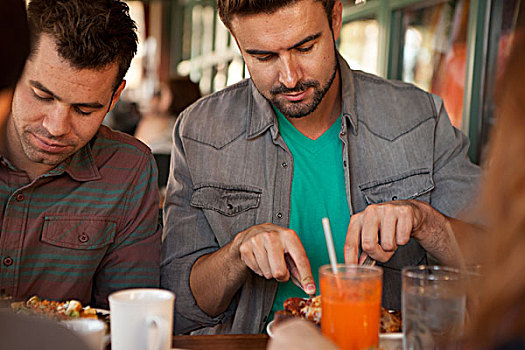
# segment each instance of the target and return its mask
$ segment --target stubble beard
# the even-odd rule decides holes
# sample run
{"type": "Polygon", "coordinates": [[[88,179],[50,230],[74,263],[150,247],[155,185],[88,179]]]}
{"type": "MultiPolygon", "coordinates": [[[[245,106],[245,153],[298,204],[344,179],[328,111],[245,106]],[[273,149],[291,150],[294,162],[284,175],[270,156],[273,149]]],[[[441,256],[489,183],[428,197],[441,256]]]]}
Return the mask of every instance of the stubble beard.
{"type": "Polygon", "coordinates": [[[271,98],[269,100],[283,115],[289,118],[301,118],[307,116],[315,111],[331,87],[336,77],[338,68],[337,59],[337,55],[334,55],[335,59],[333,67],[333,73],[326,83],[322,87],[319,81],[315,80],[299,81],[294,88],[288,88],[282,84],[280,86],[272,88],[270,91],[271,98]],[[291,102],[279,97],[278,95],[284,93],[304,92],[311,87],[314,89],[314,94],[312,99],[308,104],[301,101],[295,102],[291,102]]]}
{"type": "Polygon", "coordinates": [[[16,127],[16,132],[23,152],[28,159],[32,162],[49,166],[57,166],[74,153],[76,153],[70,149],[68,152],[60,153],[49,153],[37,147],[34,143],[32,134],[40,136],[46,135],[47,138],[52,139],[47,133],[40,130],[34,130],[31,128],[25,128],[20,130],[16,127]]]}

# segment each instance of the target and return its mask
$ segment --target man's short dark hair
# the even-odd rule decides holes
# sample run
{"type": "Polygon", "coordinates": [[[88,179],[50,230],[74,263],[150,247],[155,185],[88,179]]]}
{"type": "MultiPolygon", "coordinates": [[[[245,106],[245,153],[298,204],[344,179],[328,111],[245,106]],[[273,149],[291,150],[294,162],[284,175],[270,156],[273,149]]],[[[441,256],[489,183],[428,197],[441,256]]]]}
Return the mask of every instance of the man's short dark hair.
{"type": "Polygon", "coordinates": [[[137,42],[136,25],[129,15],[129,6],[121,0],[32,0],[28,7],[28,18],[31,31],[32,43],[32,55],[36,49],[42,34],[47,34],[53,37],[58,54],[74,67],[80,69],[101,69],[106,67],[110,64],[117,63],[119,68],[114,87],[116,89],[122,81],[137,50],[137,42]]]}
{"type": "Polygon", "coordinates": [[[23,0],[0,0],[0,90],[13,89],[22,73],[26,59],[29,53],[30,44],[29,39],[29,32],[26,15],[25,5],[23,0]]]}
{"type": "MultiPolygon", "coordinates": [[[[231,21],[234,15],[246,15],[262,13],[271,14],[284,7],[292,5],[303,0],[217,0],[217,6],[220,18],[227,28],[231,30],[231,21]]],[[[314,0],[322,3],[331,28],[332,22],[331,17],[335,0],[314,0]]]]}

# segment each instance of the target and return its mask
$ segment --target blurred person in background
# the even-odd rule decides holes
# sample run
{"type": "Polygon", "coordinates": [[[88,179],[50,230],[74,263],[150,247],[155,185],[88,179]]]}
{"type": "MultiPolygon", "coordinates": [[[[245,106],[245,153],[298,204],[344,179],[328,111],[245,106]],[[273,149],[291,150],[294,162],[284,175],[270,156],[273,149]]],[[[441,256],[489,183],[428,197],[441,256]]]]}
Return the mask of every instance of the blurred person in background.
{"type": "MultiPolygon", "coordinates": [[[[496,95],[496,124],[492,131],[487,162],[486,178],[482,184],[481,205],[481,214],[487,224],[487,230],[475,239],[465,241],[465,252],[476,255],[467,259],[481,264],[480,277],[471,287],[473,296],[477,298],[477,307],[472,310],[471,322],[467,323],[463,349],[518,350],[525,349],[525,168],[523,162],[525,158],[525,92],[522,86],[525,79],[525,67],[522,62],[525,55],[525,39],[524,10],[525,6],[521,5],[519,21],[512,52],[509,58],[496,95]]],[[[274,328],[274,336],[268,344],[268,349],[274,350],[281,349],[333,349],[337,348],[314,327],[305,320],[292,320],[274,328]]]]}
{"type": "Polygon", "coordinates": [[[185,76],[177,76],[166,82],[160,83],[160,86],[152,98],[148,107],[148,112],[143,115],[138,124],[135,133],[135,137],[145,143],[151,150],[155,158],[159,172],[158,179],[159,188],[161,192],[161,199],[160,204],[163,204],[163,196],[167,183],[169,172],[173,128],[177,117],[184,109],[201,97],[200,90],[198,84],[191,81],[189,77],[185,76]]]}
{"type": "Polygon", "coordinates": [[[125,86],[124,77],[137,48],[136,25],[129,15],[129,7],[121,0],[32,0],[27,8],[31,39],[31,51],[22,76],[15,89],[11,111],[0,144],[0,199],[4,207],[0,217],[2,232],[0,244],[0,292],[15,299],[24,299],[33,295],[55,300],[74,299],[93,306],[107,308],[107,295],[118,289],[136,287],[157,287],[159,282],[160,230],[158,223],[158,194],[155,162],[148,148],[138,140],[100,125],[107,112],[113,108],[125,86]]]}
{"type": "Polygon", "coordinates": [[[481,212],[488,224],[488,233],[482,242],[481,249],[475,252],[481,265],[481,277],[479,285],[475,285],[474,295],[479,296],[479,306],[467,333],[467,343],[473,349],[525,349],[525,166],[522,162],[525,158],[525,91],[522,86],[525,79],[524,59],[525,55],[525,6],[521,3],[519,25],[515,35],[515,44],[506,66],[503,77],[496,92],[496,122],[490,141],[486,180],[482,188],[481,212]]]}

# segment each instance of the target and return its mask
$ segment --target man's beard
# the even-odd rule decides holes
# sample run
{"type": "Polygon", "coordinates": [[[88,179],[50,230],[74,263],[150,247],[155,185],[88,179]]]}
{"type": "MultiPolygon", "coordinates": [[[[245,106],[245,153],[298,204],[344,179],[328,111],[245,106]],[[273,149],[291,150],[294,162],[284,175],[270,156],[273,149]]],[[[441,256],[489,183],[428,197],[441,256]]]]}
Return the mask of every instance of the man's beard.
{"type": "Polygon", "coordinates": [[[299,81],[294,88],[288,88],[281,83],[281,85],[277,87],[273,87],[270,91],[271,96],[270,101],[284,116],[291,118],[301,118],[306,116],[315,111],[332,85],[335,79],[338,67],[337,58],[336,58],[334,63],[333,72],[329,80],[322,86],[319,81],[313,80],[299,81]],[[301,101],[295,102],[291,102],[278,97],[279,94],[287,93],[302,92],[306,91],[311,86],[314,90],[314,94],[311,102],[305,103],[301,101]]]}

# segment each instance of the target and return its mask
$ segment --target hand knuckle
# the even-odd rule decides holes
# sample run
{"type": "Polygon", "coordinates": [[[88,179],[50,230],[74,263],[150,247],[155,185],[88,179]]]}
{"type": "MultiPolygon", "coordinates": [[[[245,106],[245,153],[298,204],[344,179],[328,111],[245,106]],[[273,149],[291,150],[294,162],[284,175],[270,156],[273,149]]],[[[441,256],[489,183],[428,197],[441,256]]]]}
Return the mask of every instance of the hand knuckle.
{"type": "Polygon", "coordinates": [[[245,255],[249,253],[250,250],[249,247],[245,244],[244,243],[240,245],[239,250],[239,251],[241,255],[245,255]]]}
{"type": "Polygon", "coordinates": [[[362,249],[366,251],[369,251],[373,249],[375,245],[369,240],[363,240],[362,243],[362,249]]]}
{"type": "Polygon", "coordinates": [[[274,277],[279,280],[281,280],[285,279],[287,275],[287,271],[283,269],[277,269],[274,273],[274,277]]]}
{"type": "Polygon", "coordinates": [[[383,250],[388,251],[392,250],[393,248],[393,244],[389,242],[386,242],[381,245],[383,249],[383,250]]]}

